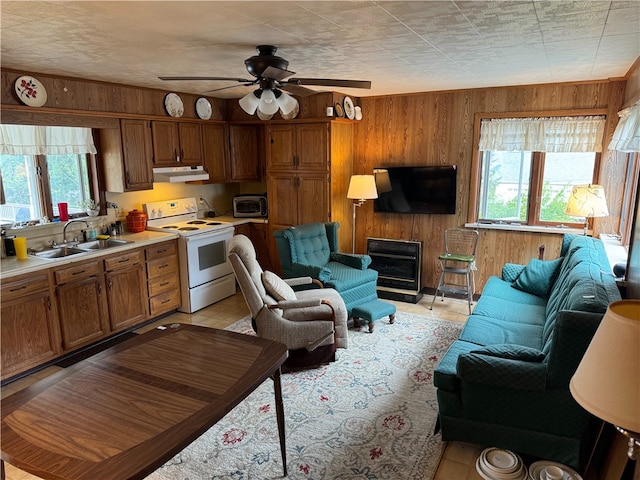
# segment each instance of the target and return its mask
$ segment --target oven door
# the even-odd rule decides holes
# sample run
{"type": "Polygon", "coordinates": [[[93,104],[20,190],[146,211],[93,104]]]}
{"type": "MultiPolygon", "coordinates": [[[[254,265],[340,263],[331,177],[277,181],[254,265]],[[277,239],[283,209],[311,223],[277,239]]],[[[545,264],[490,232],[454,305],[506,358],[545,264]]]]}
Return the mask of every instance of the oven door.
{"type": "Polygon", "coordinates": [[[230,227],[201,234],[188,236],[181,238],[184,240],[186,261],[182,262],[187,265],[187,270],[188,284],[190,289],[206,283],[215,280],[232,273],[232,268],[227,259],[228,247],[229,243],[233,236],[234,228],[230,227]]]}

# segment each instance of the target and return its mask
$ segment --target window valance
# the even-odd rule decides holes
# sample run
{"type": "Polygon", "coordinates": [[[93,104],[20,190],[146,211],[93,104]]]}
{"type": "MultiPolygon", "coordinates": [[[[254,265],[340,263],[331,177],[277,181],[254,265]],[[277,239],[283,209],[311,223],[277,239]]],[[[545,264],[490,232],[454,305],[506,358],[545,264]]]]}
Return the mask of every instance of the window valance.
{"type": "Polygon", "coordinates": [[[611,141],[608,147],[609,150],[614,150],[624,152],[640,152],[640,100],[631,107],[624,109],[618,113],[620,120],[615,130],[611,141]]]}
{"type": "Polygon", "coordinates": [[[582,116],[577,117],[519,118],[493,119],[485,119],[481,121],[481,126],[479,150],[506,151],[572,152],[601,152],[605,121],[604,116],[582,116]]]}
{"type": "Polygon", "coordinates": [[[14,155],[52,155],[72,153],[76,154],[97,153],[90,128],[47,126],[0,125],[0,153],[14,155]]]}

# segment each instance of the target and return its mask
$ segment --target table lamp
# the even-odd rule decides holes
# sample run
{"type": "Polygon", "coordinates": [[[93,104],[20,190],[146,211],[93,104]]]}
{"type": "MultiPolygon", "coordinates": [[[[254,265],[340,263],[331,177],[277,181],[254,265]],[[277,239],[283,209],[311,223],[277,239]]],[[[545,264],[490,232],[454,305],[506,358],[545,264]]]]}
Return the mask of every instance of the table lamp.
{"type": "Polygon", "coordinates": [[[584,235],[587,235],[589,218],[609,216],[603,186],[590,184],[588,185],[580,185],[574,186],[565,209],[565,214],[572,216],[584,218],[584,235]]]}
{"type": "Polygon", "coordinates": [[[355,236],[356,214],[356,207],[360,207],[368,199],[376,199],[378,197],[374,175],[352,175],[350,181],[347,196],[347,198],[355,200],[353,204],[352,233],[352,253],[355,253],[355,236]]]}
{"type": "Polygon", "coordinates": [[[629,438],[628,457],[636,460],[640,449],[640,301],[631,299],[614,302],[610,304],[587,350],[570,382],[570,391],[576,402],[593,415],[615,426],[617,430],[629,438]]]}

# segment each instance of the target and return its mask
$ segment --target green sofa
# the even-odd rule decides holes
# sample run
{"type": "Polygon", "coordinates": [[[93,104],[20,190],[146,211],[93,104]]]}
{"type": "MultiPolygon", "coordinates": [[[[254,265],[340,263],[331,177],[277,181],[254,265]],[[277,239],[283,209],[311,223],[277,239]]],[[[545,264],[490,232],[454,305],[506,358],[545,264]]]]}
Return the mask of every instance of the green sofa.
{"type": "Polygon", "coordinates": [[[609,303],[621,299],[601,240],[566,233],[563,240],[560,258],[550,261],[533,260],[527,265],[505,264],[501,277],[491,277],[486,284],[481,296],[460,335],[440,361],[434,373],[439,411],[439,423],[444,441],[462,441],[487,446],[506,448],[521,454],[562,463],[580,469],[584,467],[592,448],[599,423],[573,400],[568,385],[609,303]]]}

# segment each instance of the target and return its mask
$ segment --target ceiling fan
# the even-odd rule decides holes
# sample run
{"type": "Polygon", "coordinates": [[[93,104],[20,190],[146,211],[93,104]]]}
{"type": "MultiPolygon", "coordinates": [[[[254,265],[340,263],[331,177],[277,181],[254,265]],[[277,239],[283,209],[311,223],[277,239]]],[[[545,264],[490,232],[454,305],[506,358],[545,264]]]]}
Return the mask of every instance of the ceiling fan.
{"type": "MultiPolygon", "coordinates": [[[[296,73],[288,70],[289,62],[283,58],[276,55],[277,47],[269,45],[260,45],[255,48],[258,54],[245,60],[246,69],[255,78],[251,79],[231,77],[162,76],[157,78],[167,81],[235,81],[244,86],[258,85],[259,88],[243,97],[239,102],[244,111],[251,115],[258,111],[258,115],[269,118],[280,109],[283,115],[288,115],[295,110],[298,104],[294,98],[281,90],[285,90],[303,97],[317,92],[304,86],[333,86],[337,87],[371,89],[371,81],[312,78],[290,78],[296,73]]],[[[233,85],[214,90],[212,92],[235,87],[241,85],[233,85]]]]}

